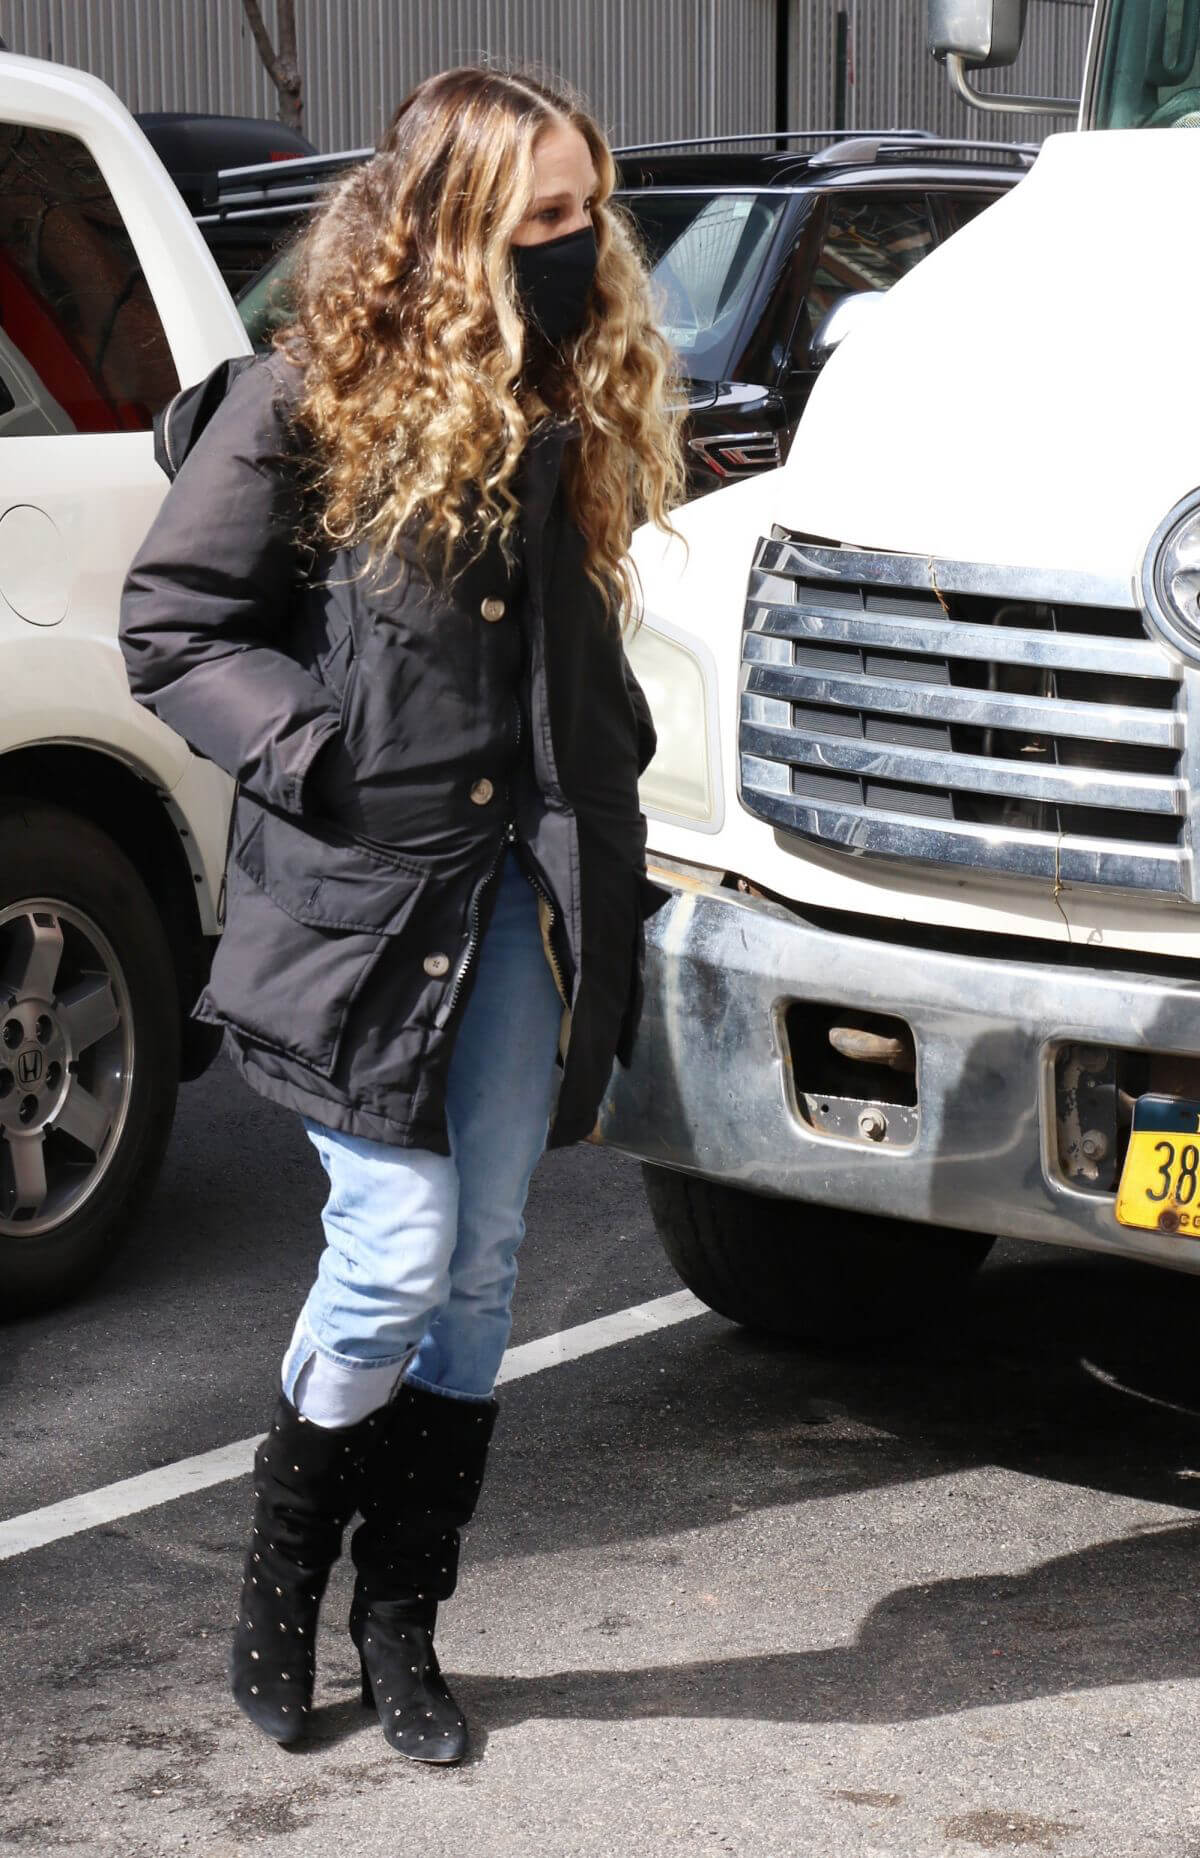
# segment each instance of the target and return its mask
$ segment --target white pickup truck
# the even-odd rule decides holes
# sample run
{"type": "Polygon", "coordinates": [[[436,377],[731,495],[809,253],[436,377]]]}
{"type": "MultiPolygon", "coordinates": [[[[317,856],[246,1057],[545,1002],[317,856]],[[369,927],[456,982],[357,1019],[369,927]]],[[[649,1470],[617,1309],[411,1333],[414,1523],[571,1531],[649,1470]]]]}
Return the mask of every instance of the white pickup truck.
{"type": "Polygon", "coordinates": [[[154,462],[150,419],[173,391],[250,345],[225,285],[179,194],[133,119],[106,87],[78,71],[0,53],[0,1315],[67,1293],[103,1262],[162,1158],[180,1077],[197,1075],[214,1053],[211,1034],[186,1020],[216,933],[231,783],[130,698],[116,634],[120,585],[167,482],[154,462]]]}
{"type": "MultiPolygon", "coordinates": [[[[727,1316],[808,1336],[865,1336],[938,1309],[1001,1233],[1200,1269],[1200,374],[1193,364],[1200,253],[1187,231],[1200,189],[1200,0],[1104,0],[1097,6],[1078,131],[1049,137],[1029,175],[875,304],[819,378],[786,466],[680,514],[686,548],[645,532],[636,543],[647,616],[630,654],[652,701],[662,745],[643,786],[654,874],[673,894],[650,925],[646,1008],[633,1071],[616,1079],[601,1124],[606,1140],[644,1159],[655,1222],[685,1282],[727,1316]]],[[[972,66],[1010,62],[1020,42],[1024,0],[933,0],[934,39],[963,89],[972,66]]]]}

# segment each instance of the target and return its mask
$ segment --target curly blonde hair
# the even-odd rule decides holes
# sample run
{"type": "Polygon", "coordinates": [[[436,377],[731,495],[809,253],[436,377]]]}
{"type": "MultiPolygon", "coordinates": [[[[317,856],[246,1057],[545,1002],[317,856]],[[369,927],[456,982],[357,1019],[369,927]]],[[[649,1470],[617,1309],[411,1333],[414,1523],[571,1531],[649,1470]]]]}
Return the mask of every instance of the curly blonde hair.
{"type": "Polygon", "coordinates": [[[586,572],[622,623],[634,612],[635,588],[626,554],[634,525],[647,519],[669,529],[669,511],[683,496],[679,382],[672,352],[656,325],[648,278],[631,221],[612,201],[614,162],[600,129],[569,90],[521,73],[465,66],[425,80],[400,106],[377,155],[342,181],[305,236],[297,259],[297,317],[276,339],[305,369],[298,419],[314,441],[322,536],[339,546],[363,546],[372,564],[391,556],[403,532],[416,540],[421,557],[443,573],[478,554],[494,534],[509,555],[519,514],[512,481],[532,426],[546,415],[574,421],[578,430],[563,459],[570,512],[584,539],[586,572]],[[511,239],[534,199],[534,145],[544,130],[566,124],[581,132],[600,182],[591,205],[599,257],[586,321],[573,341],[556,351],[528,331],[521,314],[510,258],[511,239]]]}

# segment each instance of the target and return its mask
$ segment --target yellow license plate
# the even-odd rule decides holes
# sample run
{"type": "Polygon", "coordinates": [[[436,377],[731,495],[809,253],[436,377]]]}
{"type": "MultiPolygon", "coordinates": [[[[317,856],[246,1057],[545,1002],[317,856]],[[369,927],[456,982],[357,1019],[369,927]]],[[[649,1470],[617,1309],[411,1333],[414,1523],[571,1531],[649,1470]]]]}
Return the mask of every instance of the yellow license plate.
{"type": "Polygon", "coordinates": [[[1127,1226],[1186,1236],[1200,1236],[1200,1101],[1147,1095],[1136,1100],[1132,1129],[1116,1202],[1116,1220],[1127,1226]]]}

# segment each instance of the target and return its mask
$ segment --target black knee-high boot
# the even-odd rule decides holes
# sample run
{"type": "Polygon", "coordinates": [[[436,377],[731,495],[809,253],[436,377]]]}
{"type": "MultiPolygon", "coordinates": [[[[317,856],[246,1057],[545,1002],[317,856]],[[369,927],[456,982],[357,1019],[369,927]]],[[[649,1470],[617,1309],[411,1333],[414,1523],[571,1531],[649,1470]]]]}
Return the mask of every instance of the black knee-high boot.
{"type": "Polygon", "coordinates": [[[405,1384],[382,1414],[359,1480],[358,1504],[364,1519],[351,1539],[351,1554],[358,1570],[349,1628],[361,1658],[364,1706],[377,1708],[386,1739],[404,1756],[428,1762],[456,1762],[466,1753],[468,1736],[463,1714],[442,1679],[433,1642],[438,1604],[453,1594],[457,1572],[460,1529],[474,1514],[497,1410],[496,1402],[453,1399],[405,1384]]]}
{"type": "Polygon", "coordinates": [[[377,1413],[349,1427],[326,1428],[305,1420],[282,1394],[269,1431],[255,1453],[255,1507],[230,1661],[231,1688],[237,1704],[261,1730],[283,1744],[295,1741],[305,1733],[313,1692],[317,1614],[330,1570],[340,1552],[344,1527],[356,1507],[361,1461],[382,1418],[377,1413]]]}

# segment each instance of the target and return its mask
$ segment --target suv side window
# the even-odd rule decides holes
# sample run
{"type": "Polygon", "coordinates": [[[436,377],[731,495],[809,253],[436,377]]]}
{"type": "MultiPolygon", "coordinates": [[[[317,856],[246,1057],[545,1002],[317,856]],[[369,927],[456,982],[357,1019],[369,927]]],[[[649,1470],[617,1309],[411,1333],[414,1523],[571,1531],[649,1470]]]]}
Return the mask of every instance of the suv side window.
{"type": "Polygon", "coordinates": [[[974,191],[958,194],[946,194],[939,199],[938,206],[944,225],[943,236],[949,236],[969,222],[1002,196],[997,192],[974,191]]]}
{"type": "Polygon", "coordinates": [[[821,249],[810,287],[808,308],[813,324],[845,294],[870,290],[886,290],[930,252],[934,243],[934,232],[925,195],[910,196],[891,192],[871,195],[827,195],[827,218],[821,249]]]}
{"type": "Polygon", "coordinates": [[[0,435],[143,430],[179,384],[159,315],[118,208],[90,152],[78,138],[56,131],[0,122],[0,384],[0,435]]]}

